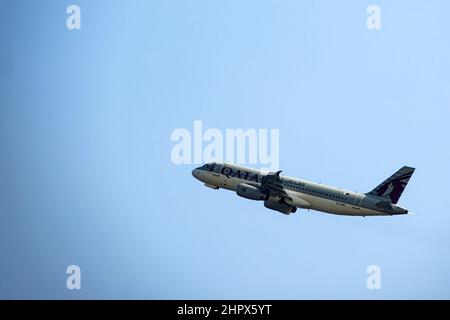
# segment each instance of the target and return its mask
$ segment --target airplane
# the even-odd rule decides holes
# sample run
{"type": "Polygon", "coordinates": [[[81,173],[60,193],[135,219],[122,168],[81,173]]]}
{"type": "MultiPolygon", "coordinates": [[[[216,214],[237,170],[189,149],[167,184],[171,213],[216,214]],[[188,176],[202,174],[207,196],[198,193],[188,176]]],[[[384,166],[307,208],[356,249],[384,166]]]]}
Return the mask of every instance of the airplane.
{"type": "Polygon", "coordinates": [[[281,175],[281,171],[267,173],[255,169],[228,163],[211,162],[194,169],[191,174],[211,189],[225,189],[233,191],[239,196],[251,200],[263,201],[266,208],[288,215],[296,212],[298,208],[319,211],[332,214],[354,216],[387,216],[407,214],[414,214],[397,204],[399,199],[415,169],[408,166],[403,167],[371,191],[367,193],[354,192],[301,179],[281,175]]]}

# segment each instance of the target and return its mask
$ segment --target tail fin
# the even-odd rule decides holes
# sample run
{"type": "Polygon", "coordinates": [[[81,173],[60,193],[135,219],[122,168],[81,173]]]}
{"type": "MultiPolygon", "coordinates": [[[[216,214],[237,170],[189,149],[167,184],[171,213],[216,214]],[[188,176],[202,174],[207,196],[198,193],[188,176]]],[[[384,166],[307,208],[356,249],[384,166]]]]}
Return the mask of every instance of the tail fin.
{"type": "Polygon", "coordinates": [[[378,186],[375,189],[368,193],[368,195],[373,195],[384,198],[394,204],[397,203],[409,180],[414,172],[415,168],[404,166],[394,174],[378,186]]]}

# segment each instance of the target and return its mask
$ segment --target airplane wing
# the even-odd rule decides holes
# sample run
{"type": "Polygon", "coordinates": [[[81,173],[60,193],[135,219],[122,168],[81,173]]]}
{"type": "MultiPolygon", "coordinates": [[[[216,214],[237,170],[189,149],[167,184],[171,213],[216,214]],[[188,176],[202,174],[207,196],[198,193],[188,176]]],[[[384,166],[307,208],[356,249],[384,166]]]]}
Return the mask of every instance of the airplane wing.
{"type": "Polygon", "coordinates": [[[262,189],[270,196],[278,196],[281,198],[286,198],[290,199],[290,197],[286,191],[284,189],[280,176],[281,171],[274,172],[272,172],[263,177],[261,181],[261,189],[262,189]]]}

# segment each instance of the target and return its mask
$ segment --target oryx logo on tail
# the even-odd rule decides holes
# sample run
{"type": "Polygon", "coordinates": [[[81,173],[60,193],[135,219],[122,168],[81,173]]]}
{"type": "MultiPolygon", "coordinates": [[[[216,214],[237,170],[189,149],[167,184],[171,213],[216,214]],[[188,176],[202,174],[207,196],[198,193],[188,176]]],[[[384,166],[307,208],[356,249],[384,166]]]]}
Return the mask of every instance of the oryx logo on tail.
{"type": "Polygon", "coordinates": [[[371,195],[375,195],[379,197],[386,198],[392,203],[395,204],[397,203],[409,180],[414,172],[415,168],[404,166],[389,178],[382,183],[373,190],[367,194],[371,195]]]}

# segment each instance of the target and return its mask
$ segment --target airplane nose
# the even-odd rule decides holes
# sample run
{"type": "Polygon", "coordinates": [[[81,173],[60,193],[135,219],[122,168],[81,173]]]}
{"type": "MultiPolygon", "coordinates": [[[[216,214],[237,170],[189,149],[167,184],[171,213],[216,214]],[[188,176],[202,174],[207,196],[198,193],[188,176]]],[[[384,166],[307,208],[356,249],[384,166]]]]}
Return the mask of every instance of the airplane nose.
{"type": "Polygon", "coordinates": [[[201,170],[196,169],[195,168],[192,172],[193,177],[200,181],[204,181],[202,179],[202,174],[201,170]]]}
{"type": "Polygon", "coordinates": [[[197,169],[192,170],[192,173],[193,177],[200,181],[203,181],[203,175],[202,171],[196,168],[197,169]]]}

